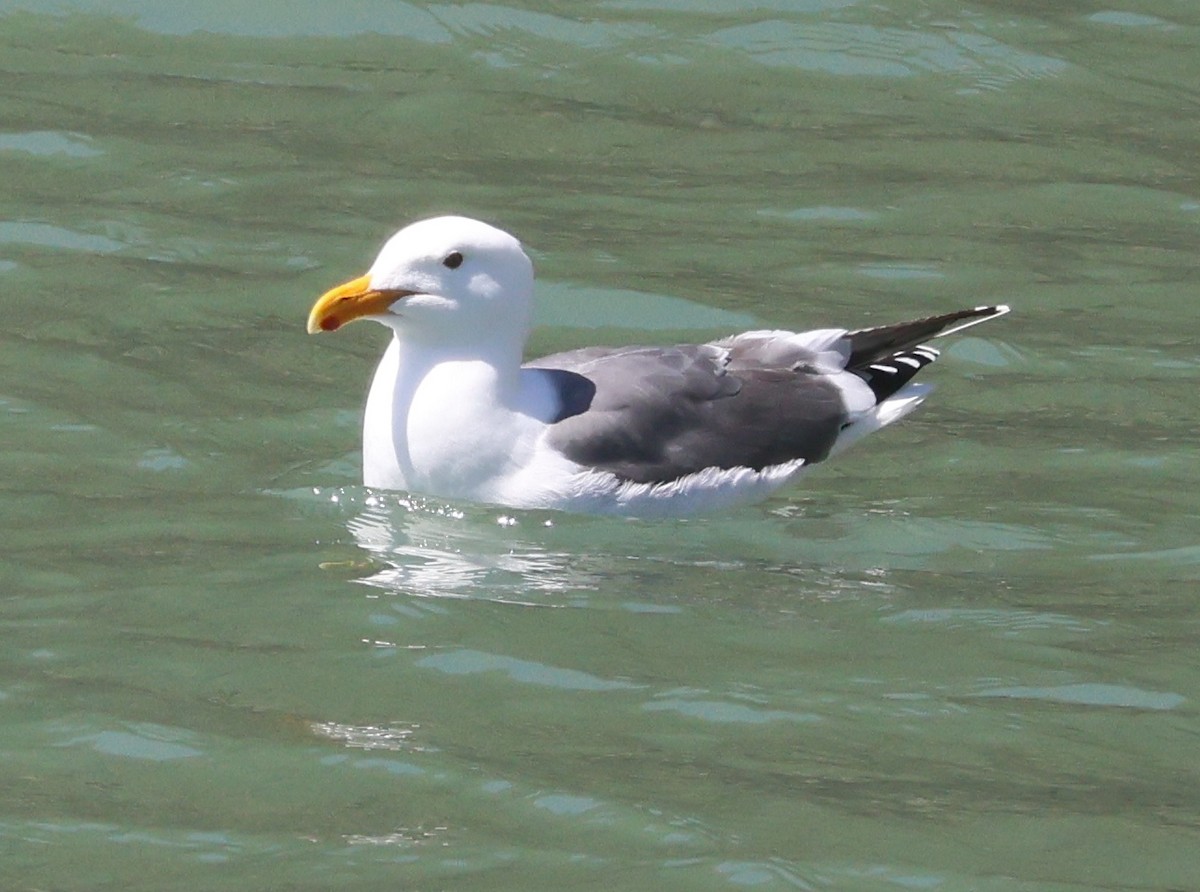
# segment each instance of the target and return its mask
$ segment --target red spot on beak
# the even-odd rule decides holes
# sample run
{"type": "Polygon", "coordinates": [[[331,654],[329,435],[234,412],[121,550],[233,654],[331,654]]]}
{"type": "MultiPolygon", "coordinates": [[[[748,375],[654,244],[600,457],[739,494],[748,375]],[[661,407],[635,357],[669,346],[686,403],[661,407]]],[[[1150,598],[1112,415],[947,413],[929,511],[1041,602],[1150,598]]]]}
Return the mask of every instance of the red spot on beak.
{"type": "Polygon", "coordinates": [[[322,330],[328,332],[335,331],[341,326],[341,322],[335,317],[327,317],[321,320],[319,324],[322,330]]]}

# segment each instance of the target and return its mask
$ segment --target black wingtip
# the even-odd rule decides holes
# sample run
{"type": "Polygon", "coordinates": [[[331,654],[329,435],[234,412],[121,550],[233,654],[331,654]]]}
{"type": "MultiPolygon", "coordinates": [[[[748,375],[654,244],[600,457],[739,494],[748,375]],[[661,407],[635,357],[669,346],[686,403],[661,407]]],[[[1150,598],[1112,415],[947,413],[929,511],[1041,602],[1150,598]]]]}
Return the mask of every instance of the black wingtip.
{"type": "Polygon", "coordinates": [[[1011,306],[1004,304],[980,306],[962,312],[957,316],[963,320],[959,324],[944,328],[936,333],[933,337],[942,337],[959,332],[973,326],[1007,314],[1011,311],[1011,306]]]}
{"type": "Polygon", "coordinates": [[[907,384],[921,369],[935,361],[939,355],[939,351],[926,345],[921,345],[908,350],[900,351],[854,370],[856,374],[864,380],[874,393],[876,405],[892,396],[907,384]]]}
{"type": "Polygon", "coordinates": [[[852,353],[846,366],[853,371],[859,371],[880,360],[886,362],[888,358],[902,351],[911,350],[925,341],[962,331],[970,327],[1003,315],[1011,311],[1009,306],[1001,304],[976,307],[895,324],[862,329],[848,333],[852,353]]]}

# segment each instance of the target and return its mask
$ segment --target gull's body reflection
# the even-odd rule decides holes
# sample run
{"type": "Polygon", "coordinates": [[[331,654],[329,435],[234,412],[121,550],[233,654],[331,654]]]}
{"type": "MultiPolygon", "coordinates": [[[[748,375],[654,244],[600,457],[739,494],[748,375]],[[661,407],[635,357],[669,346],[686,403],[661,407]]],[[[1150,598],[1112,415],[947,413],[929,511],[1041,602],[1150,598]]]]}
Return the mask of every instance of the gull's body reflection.
{"type": "Polygon", "coordinates": [[[560,599],[537,597],[547,595],[580,594],[597,588],[603,578],[587,555],[554,549],[558,525],[571,520],[553,512],[523,512],[519,519],[501,509],[474,505],[452,506],[438,500],[347,487],[337,491],[333,501],[359,509],[345,522],[356,543],[373,558],[379,569],[358,581],[398,594],[426,597],[473,598],[545,605],[565,603],[560,599]]]}
{"type": "Polygon", "coordinates": [[[830,519],[815,521],[812,528],[824,535],[806,539],[803,516],[794,510],[768,515],[753,509],[723,517],[647,521],[543,511],[514,511],[502,507],[461,503],[347,486],[331,490],[307,491],[323,502],[336,504],[355,545],[370,556],[370,570],[355,581],[395,595],[480,600],[541,606],[597,606],[598,602],[638,611],[658,611],[732,598],[761,599],[767,591],[789,603],[806,596],[833,598],[885,585],[886,570],[873,564],[854,567],[853,541],[837,522],[834,536],[829,536],[830,519]],[[731,587],[727,571],[740,571],[739,583],[731,587]]]}

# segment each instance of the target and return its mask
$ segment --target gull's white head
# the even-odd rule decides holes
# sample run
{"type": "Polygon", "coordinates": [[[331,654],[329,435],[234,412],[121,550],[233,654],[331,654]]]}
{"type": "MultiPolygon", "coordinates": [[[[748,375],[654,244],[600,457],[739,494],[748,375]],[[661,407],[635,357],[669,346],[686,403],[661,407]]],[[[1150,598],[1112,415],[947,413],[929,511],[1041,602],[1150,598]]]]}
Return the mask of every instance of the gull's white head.
{"type": "Polygon", "coordinates": [[[532,317],[533,266],[516,238],[490,225],[469,218],[448,216],[418,221],[397,232],[386,242],[367,274],[326,292],[313,307],[308,318],[308,332],[332,331],[355,319],[368,318],[388,326],[407,338],[447,343],[497,338],[508,332],[523,341],[532,317]]]}

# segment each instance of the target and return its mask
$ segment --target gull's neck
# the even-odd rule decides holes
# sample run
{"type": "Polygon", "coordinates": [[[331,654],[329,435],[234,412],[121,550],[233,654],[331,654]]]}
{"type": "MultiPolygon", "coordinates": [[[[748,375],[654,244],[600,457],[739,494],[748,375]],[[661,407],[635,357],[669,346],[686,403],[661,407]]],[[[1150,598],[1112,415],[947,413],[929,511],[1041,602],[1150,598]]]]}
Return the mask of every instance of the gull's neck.
{"type": "Polygon", "coordinates": [[[529,377],[521,373],[521,339],[483,344],[467,341],[449,342],[413,337],[407,332],[395,331],[393,341],[380,363],[366,403],[363,444],[364,479],[368,486],[417,490],[442,494],[470,496],[472,487],[506,464],[513,445],[507,432],[527,424],[529,377]]]}
{"type": "Polygon", "coordinates": [[[423,375],[437,366],[448,363],[476,363],[489,366],[495,370],[497,382],[504,386],[516,383],[522,362],[524,343],[523,338],[511,337],[492,337],[482,340],[466,340],[450,342],[434,338],[415,336],[412,332],[394,328],[393,332],[401,370],[410,374],[423,375]]]}

